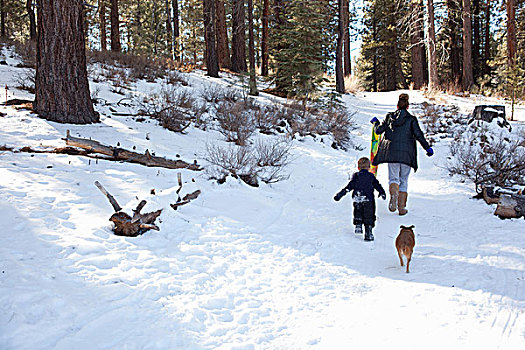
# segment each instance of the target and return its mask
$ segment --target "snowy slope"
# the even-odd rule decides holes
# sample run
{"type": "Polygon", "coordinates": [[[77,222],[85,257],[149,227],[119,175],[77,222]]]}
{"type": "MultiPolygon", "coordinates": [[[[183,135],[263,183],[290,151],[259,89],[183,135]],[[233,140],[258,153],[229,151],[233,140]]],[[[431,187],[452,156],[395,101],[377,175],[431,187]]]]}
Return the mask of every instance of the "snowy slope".
{"type": "MultiPolygon", "coordinates": [[[[472,198],[473,186],[450,177],[441,166],[449,148],[445,139],[434,146],[436,155],[428,159],[419,147],[420,170],[411,176],[409,184],[408,215],[403,218],[388,212],[386,202],[378,199],[376,241],[370,244],[353,235],[350,195],[337,204],[331,197],[346,184],[359,156],[367,156],[371,116],[381,117],[395,105],[398,93],[370,93],[343,97],[350,110],[355,110],[360,127],[352,136],[365,150],[334,151],[327,142],[308,138],[293,143],[289,180],[255,189],[231,177],[222,186],[209,180],[203,172],[181,171],[184,182],[183,194],[201,189],[201,197],[174,212],[168,205],[176,201],[177,171],[63,155],[0,152],[0,320],[0,349],[347,349],[357,347],[451,349],[523,349],[525,345],[525,220],[501,220],[492,215],[494,208],[472,198]],[[113,209],[93,184],[98,179],[129,213],[141,199],[149,200],[144,212],[164,208],[159,225],[160,229],[135,238],[113,236],[108,219],[113,209]],[[393,242],[401,224],[415,225],[416,243],[410,275],[400,266],[393,242]]],[[[111,116],[106,107],[98,107],[103,116],[101,124],[85,126],[63,125],[39,119],[29,112],[0,106],[0,144],[11,146],[60,146],[68,128],[74,136],[91,137],[107,144],[152,151],[174,159],[177,153],[184,160],[202,163],[206,142],[222,142],[221,134],[193,129],[186,135],[174,134],[152,123],[138,123],[127,117],[111,116]]],[[[0,66],[0,87],[10,83],[16,70],[13,66],[0,66]]],[[[480,102],[451,96],[448,101],[467,111],[480,102]]],[[[188,76],[194,89],[210,84],[210,80],[198,72],[188,76]]],[[[111,93],[106,83],[99,83],[102,97],[115,104],[122,96],[111,93]]],[[[386,166],[380,166],[378,179],[387,188],[386,166]]],[[[425,100],[417,92],[410,92],[412,103],[425,100]]],[[[518,110],[518,128],[524,124],[524,108],[518,110]]],[[[146,92],[154,84],[139,83],[137,87],[146,92]]],[[[27,93],[10,89],[18,97],[28,97],[27,93]]]]}

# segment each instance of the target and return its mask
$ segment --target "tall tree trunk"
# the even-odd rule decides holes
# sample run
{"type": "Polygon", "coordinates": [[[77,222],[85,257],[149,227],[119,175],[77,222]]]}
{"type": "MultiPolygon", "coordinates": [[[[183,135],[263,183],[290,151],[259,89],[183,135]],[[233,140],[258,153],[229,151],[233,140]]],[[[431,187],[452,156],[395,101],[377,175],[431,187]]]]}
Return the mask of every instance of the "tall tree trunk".
{"type": "Polygon", "coordinates": [[[215,0],[203,0],[204,16],[205,41],[206,45],[206,63],[208,75],[212,77],[219,77],[219,67],[216,46],[216,33],[215,35],[216,25],[215,21],[216,13],[215,14],[216,9],[215,0]]]}
{"type": "Polygon", "coordinates": [[[232,71],[239,73],[240,72],[246,72],[246,45],[245,22],[245,17],[244,0],[233,0],[232,23],[232,71]]]}
{"type": "Polygon", "coordinates": [[[119,27],[119,9],[118,0],[111,0],[111,15],[110,13],[111,19],[111,51],[116,52],[120,52],[121,50],[120,38],[119,27]]]}
{"type": "Polygon", "coordinates": [[[463,26],[463,76],[462,83],[464,91],[470,91],[473,84],[472,57],[472,36],[471,21],[470,0],[463,0],[463,8],[462,12],[463,26]]]}
{"type": "Polygon", "coordinates": [[[0,0],[0,37],[2,38],[6,38],[6,15],[5,0],[0,0]]]}
{"type": "Polygon", "coordinates": [[[517,49],[516,26],[516,21],[515,17],[516,11],[516,0],[506,0],[506,5],[507,27],[507,59],[508,65],[510,69],[514,69],[517,49]]]}
{"type": "Polygon", "coordinates": [[[106,5],[105,0],[99,0],[99,13],[100,31],[101,51],[107,51],[107,44],[106,23],[106,5]]]}
{"type": "Polygon", "coordinates": [[[435,31],[434,16],[434,7],[433,0],[427,0],[427,10],[428,16],[427,31],[428,45],[427,43],[428,64],[429,78],[429,82],[428,86],[429,90],[433,90],[439,88],[439,80],[437,70],[436,47],[435,31]]]}
{"type": "Polygon", "coordinates": [[[219,68],[231,68],[231,64],[229,48],[227,29],[226,22],[226,13],[225,9],[224,0],[216,0],[216,19],[217,27],[216,25],[217,39],[217,47],[219,63],[219,68]]]}
{"type": "Polygon", "coordinates": [[[249,89],[249,94],[253,96],[257,96],[259,94],[257,88],[256,78],[255,61],[255,53],[254,30],[253,7],[253,0],[248,0],[248,22],[249,40],[248,38],[249,44],[249,65],[250,70],[249,89]]]}
{"type": "Polygon", "coordinates": [[[490,59],[490,21],[491,15],[490,17],[491,9],[491,0],[486,0],[485,15],[484,48],[483,69],[483,73],[486,75],[490,73],[490,68],[488,63],[490,59]]]}
{"type": "Polygon", "coordinates": [[[270,0],[263,0],[263,4],[262,27],[262,33],[261,46],[262,54],[261,75],[264,76],[268,76],[269,72],[269,27],[270,5],[270,0]]]}
{"type": "Polygon", "coordinates": [[[345,92],[344,80],[343,59],[344,30],[344,0],[338,0],[338,30],[337,34],[336,57],[336,66],[335,70],[336,76],[336,91],[342,94],[345,92]]]}
{"type": "Polygon", "coordinates": [[[481,41],[480,32],[480,0],[472,0],[473,8],[473,68],[473,77],[475,81],[480,77],[481,73],[480,56],[480,39],[481,41]]]}
{"type": "Polygon", "coordinates": [[[36,113],[49,120],[64,123],[86,124],[99,121],[99,114],[95,112],[91,101],[87,75],[83,21],[83,9],[82,0],[37,0],[38,17],[37,52],[36,58],[37,64],[35,82],[35,99],[33,106],[36,113]]]}
{"type": "Polygon", "coordinates": [[[179,13],[178,0],[172,0],[172,8],[173,14],[172,12],[173,22],[173,35],[172,40],[174,47],[174,59],[175,61],[179,61],[181,60],[181,56],[180,54],[181,50],[179,46],[180,27],[179,24],[179,13]]]}
{"type": "Polygon", "coordinates": [[[37,36],[36,29],[36,22],[35,13],[33,7],[33,0],[26,0],[26,8],[28,15],[29,18],[30,40],[35,41],[37,36]]]}
{"type": "MultiPolygon", "coordinates": [[[[377,92],[378,90],[378,61],[377,63],[378,56],[377,51],[377,47],[374,48],[373,63],[373,70],[372,74],[373,86],[373,91],[377,92]]],[[[373,15],[372,22],[372,26],[373,40],[375,41],[377,38],[377,22],[375,6],[373,12],[372,17],[373,15]]]]}
{"type": "Polygon", "coordinates": [[[344,2],[343,6],[344,16],[344,54],[343,53],[344,59],[344,76],[351,76],[351,55],[350,44],[351,44],[349,28],[349,20],[350,16],[349,11],[349,0],[343,0],[344,2]]]}
{"type": "Polygon", "coordinates": [[[512,108],[510,120],[513,120],[514,113],[515,91],[517,83],[517,74],[515,65],[517,49],[516,26],[515,13],[516,15],[516,0],[507,0],[506,3],[507,25],[507,53],[508,71],[509,69],[508,77],[510,89],[512,108]]]}
{"type": "Polygon", "coordinates": [[[165,0],[166,22],[166,30],[168,35],[166,37],[166,45],[169,51],[170,57],[170,58],[174,59],[174,51],[173,32],[171,14],[171,9],[170,2],[169,0],[165,0]]]}
{"type": "Polygon", "coordinates": [[[449,30],[450,38],[450,62],[451,80],[456,86],[461,82],[462,74],[460,62],[460,58],[459,37],[460,28],[458,22],[460,7],[458,2],[459,0],[447,0],[447,25],[449,30]]]}
{"type": "Polygon", "coordinates": [[[423,25],[421,19],[422,9],[421,0],[411,0],[411,17],[410,30],[411,50],[412,66],[411,68],[413,85],[415,89],[421,89],[425,84],[425,55],[423,25]]]}

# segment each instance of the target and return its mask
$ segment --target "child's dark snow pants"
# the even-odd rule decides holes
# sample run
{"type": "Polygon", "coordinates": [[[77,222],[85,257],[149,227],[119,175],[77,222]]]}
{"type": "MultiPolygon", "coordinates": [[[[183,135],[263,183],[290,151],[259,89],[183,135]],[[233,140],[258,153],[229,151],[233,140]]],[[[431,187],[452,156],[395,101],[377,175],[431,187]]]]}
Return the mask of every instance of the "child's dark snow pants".
{"type": "Polygon", "coordinates": [[[374,227],[376,218],[375,213],[375,201],[354,201],[353,206],[354,206],[353,219],[353,225],[359,225],[363,224],[366,226],[370,226],[374,227]]]}

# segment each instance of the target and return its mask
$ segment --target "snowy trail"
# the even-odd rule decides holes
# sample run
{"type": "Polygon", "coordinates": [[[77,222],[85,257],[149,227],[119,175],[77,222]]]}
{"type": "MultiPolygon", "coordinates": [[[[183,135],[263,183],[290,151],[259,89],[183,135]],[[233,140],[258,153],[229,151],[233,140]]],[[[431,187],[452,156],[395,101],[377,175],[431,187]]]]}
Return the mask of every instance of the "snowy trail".
{"type": "MultiPolygon", "coordinates": [[[[473,188],[450,177],[438,166],[446,154],[446,142],[436,144],[436,156],[428,159],[419,151],[420,171],[411,175],[407,216],[401,217],[388,212],[386,201],[377,200],[376,242],[370,244],[354,236],[351,223],[352,207],[350,194],[337,204],[331,197],[345,185],[359,157],[368,155],[369,118],[386,114],[398,92],[344,98],[350,109],[359,110],[356,120],[362,127],[354,132],[355,143],[365,146],[364,151],[341,151],[309,138],[294,143],[290,180],[254,189],[230,177],[222,186],[207,180],[205,174],[183,171],[184,194],[200,188],[203,193],[198,199],[174,212],[168,205],[176,200],[176,171],[101,161],[97,163],[77,156],[0,152],[0,238],[0,349],[344,349],[356,347],[405,349],[406,342],[430,349],[522,349],[525,345],[525,248],[523,220],[500,220],[491,214],[494,209],[479,201],[471,199],[473,188]],[[95,180],[102,182],[128,212],[142,199],[148,200],[145,211],[163,208],[159,232],[149,232],[138,238],[114,237],[108,220],[112,209],[93,184],[95,180]],[[400,265],[393,245],[400,224],[415,225],[416,247],[409,275],[400,265]]],[[[0,145],[60,145],[66,130],[113,144],[118,140],[126,147],[148,148],[172,157],[176,151],[187,161],[199,156],[207,139],[221,139],[218,134],[192,130],[187,136],[175,135],[153,124],[140,124],[122,117],[104,118],[101,124],[81,127],[47,122],[23,111],[0,107],[7,116],[0,118],[0,145]]],[[[387,189],[386,167],[380,167],[378,178],[387,189]]],[[[423,98],[413,92],[415,101],[423,98]]]]}

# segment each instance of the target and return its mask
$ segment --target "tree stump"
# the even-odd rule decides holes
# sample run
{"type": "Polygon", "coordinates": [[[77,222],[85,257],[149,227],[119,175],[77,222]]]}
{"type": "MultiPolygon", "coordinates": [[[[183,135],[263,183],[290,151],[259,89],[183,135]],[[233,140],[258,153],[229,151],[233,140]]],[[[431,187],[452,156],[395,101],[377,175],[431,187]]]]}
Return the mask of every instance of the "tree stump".
{"type": "Polygon", "coordinates": [[[525,195],[511,194],[501,194],[496,210],[494,214],[502,218],[514,218],[525,217],[525,195]]]}
{"type": "Polygon", "coordinates": [[[116,200],[97,180],[95,184],[103,194],[107,197],[115,212],[110,218],[109,220],[115,224],[113,230],[115,234],[120,236],[135,237],[141,235],[151,229],[159,231],[159,228],[154,223],[156,219],[161,213],[162,209],[145,214],[140,213],[140,212],[147,202],[143,199],[133,211],[133,217],[124,212],[116,200]]]}

